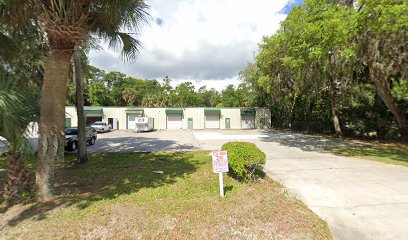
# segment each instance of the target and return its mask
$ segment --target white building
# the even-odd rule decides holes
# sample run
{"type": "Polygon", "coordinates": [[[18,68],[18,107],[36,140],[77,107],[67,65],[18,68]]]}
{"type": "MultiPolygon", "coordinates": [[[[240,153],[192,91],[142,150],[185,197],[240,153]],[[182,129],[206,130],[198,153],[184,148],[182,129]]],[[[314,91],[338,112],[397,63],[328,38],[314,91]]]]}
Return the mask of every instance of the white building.
{"type": "MultiPolygon", "coordinates": [[[[197,108],[160,108],[126,107],[85,107],[86,120],[88,125],[96,121],[103,121],[111,125],[115,129],[125,130],[128,129],[135,129],[136,118],[139,116],[146,116],[154,119],[154,129],[241,129],[270,128],[271,124],[271,115],[269,110],[265,108],[207,108],[203,107],[197,108]]],[[[76,108],[72,106],[66,106],[66,126],[77,126],[77,117],[76,108]]]]}

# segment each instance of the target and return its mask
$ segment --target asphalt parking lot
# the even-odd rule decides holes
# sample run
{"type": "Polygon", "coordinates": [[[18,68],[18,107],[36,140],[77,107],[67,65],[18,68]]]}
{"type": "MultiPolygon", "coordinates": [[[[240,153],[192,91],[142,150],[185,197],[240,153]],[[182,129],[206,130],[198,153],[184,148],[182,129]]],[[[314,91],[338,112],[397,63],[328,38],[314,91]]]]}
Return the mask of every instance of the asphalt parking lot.
{"type": "Polygon", "coordinates": [[[200,147],[191,131],[162,131],[142,132],[138,133],[133,131],[124,131],[118,130],[105,133],[98,133],[98,138],[95,145],[87,147],[89,152],[146,152],[169,151],[185,151],[200,150],[200,147]]]}

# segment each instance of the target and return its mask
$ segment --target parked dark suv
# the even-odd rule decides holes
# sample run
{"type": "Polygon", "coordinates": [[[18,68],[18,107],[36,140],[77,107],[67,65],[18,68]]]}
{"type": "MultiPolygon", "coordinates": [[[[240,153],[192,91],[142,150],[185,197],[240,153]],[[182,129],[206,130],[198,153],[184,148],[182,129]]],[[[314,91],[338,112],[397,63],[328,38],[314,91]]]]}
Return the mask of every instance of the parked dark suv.
{"type": "MultiPolygon", "coordinates": [[[[65,145],[65,150],[72,151],[76,150],[78,145],[78,130],[75,126],[75,128],[66,128],[65,131],[65,140],[66,138],[65,145]]],[[[95,129],[91,127],[86,127],[86,138],[89,145],[94,145],[96,141],[97,137],[97,133],[95,129]]]]}

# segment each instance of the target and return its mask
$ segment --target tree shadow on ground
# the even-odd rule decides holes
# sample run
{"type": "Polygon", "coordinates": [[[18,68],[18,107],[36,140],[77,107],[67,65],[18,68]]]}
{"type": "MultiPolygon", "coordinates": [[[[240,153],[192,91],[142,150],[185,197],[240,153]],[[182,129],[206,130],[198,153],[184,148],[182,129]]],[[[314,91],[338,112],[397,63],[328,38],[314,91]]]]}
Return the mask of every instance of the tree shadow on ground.
{"type": "Polygon", "coordinates": [[[362,143],[353,143],[343,140],[345,139],[327,136],[315,135],[309,135],[301,133],[297,133],[275,130],[262,130],[260,132],[262,136],[259,140],[266,142],[275,142],[285,146],[298,148],[304,151],[329,152],[331,148],[337,147],[360,146],[366,145],[362,143]]]}
{"type": "Polygon", "coordinates": [[[164,151],[187,150],[200,150],[192,144],[187,144],[178,142],[171,140],[165,140],[157,138],[147,138],[137,136],[139,137],[128,137],[106,138],[101,138],[97,140],[96,145],[88,148],[90,152],[151,152],[164,151]]]}
{"type": "Polygon", "coordinates": [[[80,210],[88,207],[96,203],[101,200],[114,199],[123,195],[135,193],[142,189],[155,188],[174,183],[182,179],[196,171],[200,164],[197,160],[194,159],[191,153],[175,152],[170,153],[110,153],[92,154],[89,161],[83,164],[74,164],[75,155],[67,156],[65,161],[57,165],[55,175],[57,196],[54,200],[47,203],[38,203],[30,205],[12,216],[6,217],[5,222],[0,224],[0,230],[7,225],[13,226],[26,219],[33,219],[40,220],[46,218],[48,212],[56,208],[74,206],[80,210]],[[161,175],[152,171],[164,171],[161,175]]]}

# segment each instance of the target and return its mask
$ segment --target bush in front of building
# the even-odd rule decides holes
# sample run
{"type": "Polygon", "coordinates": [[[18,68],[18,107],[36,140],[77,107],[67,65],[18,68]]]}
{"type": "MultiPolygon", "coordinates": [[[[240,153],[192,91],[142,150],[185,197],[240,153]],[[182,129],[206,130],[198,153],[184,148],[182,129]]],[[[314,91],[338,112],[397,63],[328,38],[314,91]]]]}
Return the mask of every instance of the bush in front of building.
{"type": "Polygon", "coordinates": [[[255,179],[259,177],[259,175],[263,173],[263,168],[266,162],[266,157],[265,153],[260,150],[255,144],[247,142],[230,142],[222,145],[222,150],[228,151],[228,158],[229,166],[233,173],[238,179],[246,181],[255,179]]]}

